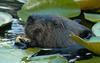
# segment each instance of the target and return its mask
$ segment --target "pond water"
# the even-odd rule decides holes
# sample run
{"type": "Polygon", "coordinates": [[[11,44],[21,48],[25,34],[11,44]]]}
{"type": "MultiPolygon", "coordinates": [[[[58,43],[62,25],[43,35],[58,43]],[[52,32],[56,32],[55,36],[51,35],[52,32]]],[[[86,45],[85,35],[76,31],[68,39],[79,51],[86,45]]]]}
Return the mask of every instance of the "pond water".
{"type": "MultiPolygon", "coordinates": [[[[11,29],[7,31],[8,32],[4,34],[6,35],[5,38],[1,38],[0,41],[0,63],[68,63],[68,62],[62,55],[58,54],[51,55],[39,56],[31,57],[32,55],[40,51],[40,49],[38,48],[32,48],[26,49],[22,50],[24,49],[19,49],[14,46],[16,36],[22,34],[24,34],[24,30],[23,26],[18,23],[18,19],[15,18],[18,18],[17,13],[17,12],[21,7],[23,4],[24,2],[25,4],[24,0],[22,0],[22,3],[21,3],[16,0],[0,0],[0,12],[6,12],[12,15],[14,19],[12,19],[12,22],[11,29]]],[[[58,15],[58,13],[55,11],[58,10],[60,16],[61,15],[62,15],[66,16],[65,12],[66,14],[66,10],[69,17],[70,16],[79,15],[80,10],[78,9],[79,10],[74,9],[73,10],[69,9],[56,8],[55,6],[55,8],[51,8],[43,10],[41,8],[41,12],[38,13],[41,14],[45,14],[43,13],[48,14],[54,14],[52,13],[53,11],[55,15],[58,15]],[[74,10],[74,12],[72,11],[74,10]],[[71,15],[70,13],[71,11],[71,15]]],[[[100,39],[99,39],[100,37],[92,37],[90,40],[90,42],[97,42],[99,41],[100,43],[100,39]]],[[[73,47],[69,49],[71,49],[75,47],[71,46],[73,47]]],[[[27,15],[22,15],[25,16],[27,15]]],[[[76,48],[78,48],[77,46],[76,48]]],[[[74,52],[74,49],[73,50],[74,52]]]]}

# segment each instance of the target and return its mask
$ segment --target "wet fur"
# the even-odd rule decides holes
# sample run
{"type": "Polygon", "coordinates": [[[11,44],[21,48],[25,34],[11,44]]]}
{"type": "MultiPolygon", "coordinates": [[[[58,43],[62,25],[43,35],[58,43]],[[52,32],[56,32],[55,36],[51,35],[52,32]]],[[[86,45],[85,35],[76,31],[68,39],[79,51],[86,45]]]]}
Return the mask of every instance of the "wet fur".
{"type": "Polygon", "coordinates": [[[33,15],[29,17],[26,24],[25,31],[27,37],[31,39],[30,46],[33,47],[53,48],[62,48],[67,47],[73,44],[77,44],[71,39],[70,34],[71,32],[76,33],[74,34],[78,35],[84,31],[86,30],[90,30],[88,29],[84,26],[83,26],[76,22],[69,19],[63,17],[59,17],[46,15],[33,15]]]}

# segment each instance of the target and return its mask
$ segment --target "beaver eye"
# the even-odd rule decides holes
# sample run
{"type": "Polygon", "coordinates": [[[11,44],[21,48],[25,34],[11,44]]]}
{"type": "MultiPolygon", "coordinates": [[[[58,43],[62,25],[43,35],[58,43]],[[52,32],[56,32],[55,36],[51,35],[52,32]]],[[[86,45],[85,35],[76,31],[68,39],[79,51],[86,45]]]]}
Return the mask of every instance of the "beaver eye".
{"type": "Polygon", "coordinates": [[[38,33],[42,31],[41,29],[36,29],[35,28],[34,33],[38,33]]]}

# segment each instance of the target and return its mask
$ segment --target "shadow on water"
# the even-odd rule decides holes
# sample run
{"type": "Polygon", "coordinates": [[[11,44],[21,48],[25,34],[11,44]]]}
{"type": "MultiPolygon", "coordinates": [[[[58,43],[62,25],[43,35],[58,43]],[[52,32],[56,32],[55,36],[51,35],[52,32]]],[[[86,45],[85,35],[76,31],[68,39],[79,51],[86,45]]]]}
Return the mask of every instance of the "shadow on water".
{"type": "Polygon", "coordinates": [[[5,24],[0,27],[0,36],[4,37],[6,31],[10,29],[11,29],[11,22],[6,24],[5,24]]]}

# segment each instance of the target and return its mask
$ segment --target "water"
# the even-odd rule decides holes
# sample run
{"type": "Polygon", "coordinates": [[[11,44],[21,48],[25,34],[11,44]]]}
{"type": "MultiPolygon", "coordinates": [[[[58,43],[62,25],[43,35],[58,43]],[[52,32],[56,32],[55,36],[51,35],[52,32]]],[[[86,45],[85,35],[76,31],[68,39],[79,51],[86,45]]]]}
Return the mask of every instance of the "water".
{"type": "Polygon", "coordinates": [[[6,32],[6,37],[9,38],[9,37],[12,38],[16,38],[18,35],[25,34],[24,31],[24,26],[20,24],[19,20],[17,19],[13,19],[12,21],[11,30],[8,30],[7,34],[6,32]]]}

